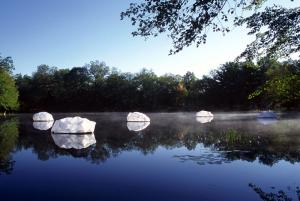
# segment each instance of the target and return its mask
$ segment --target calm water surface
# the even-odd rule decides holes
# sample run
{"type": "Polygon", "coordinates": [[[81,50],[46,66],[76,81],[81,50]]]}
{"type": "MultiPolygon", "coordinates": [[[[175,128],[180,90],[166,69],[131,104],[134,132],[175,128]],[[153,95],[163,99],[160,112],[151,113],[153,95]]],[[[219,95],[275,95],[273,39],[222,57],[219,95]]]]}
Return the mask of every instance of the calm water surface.
{"type": "Polygon", "coordinates": [[[155,201],[177,200],[188,201],[201,200],[232,201],[247,200],[251,201],[260,200],[300,200],[300,133],[300,118],[296,115],[281,115],[280,120],[267,121],[257,120],[254,113],[240,114],[217,114],[214,119],[196,119],[193,113],[150,113],[151,125],[125,123],[127,113],[81,113],[79,114],[54,114],[55,119],[78,115],[97,122],[95,133],[87,135],[51,135],[50,130],[42,131],[50,125],[33,125],[31,120],[32,114],[20,115],[0,120],[0,200],[6,201],[25,200],[123,200],[144,200],[155,201]]]}

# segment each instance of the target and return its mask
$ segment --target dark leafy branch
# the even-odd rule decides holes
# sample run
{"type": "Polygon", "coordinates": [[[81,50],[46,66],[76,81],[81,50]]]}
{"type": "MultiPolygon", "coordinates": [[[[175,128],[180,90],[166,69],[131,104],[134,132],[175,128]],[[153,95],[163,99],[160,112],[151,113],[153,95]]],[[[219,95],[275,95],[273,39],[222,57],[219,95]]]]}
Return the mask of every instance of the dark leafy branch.
{"type": "Polygon", "coordinates": [[[251,59],[260,57],[264,56],[276,58],[288,57],[291,54],[299,52],[300,48],[300,7],[289,9],[277,6],[270,8],[266,8],[263,12],[259,12],[254,14],[249,17],[237,20],[235,24],[239,26],[246,24],[250,31],[248,34],[257,36],[253,42],[248,45],[245,51],[243,51],[240,57],[245,57],[251,60],[251,59]]]}
{"type": "Polygon", "coordinates": [[[269,8],[268,6],[263,12],[257,12],[266,0],[171,0],[145,0],[141,3],[132,3],[128,9],[121,13],[121,19],[128,18],[137,29],[132,34],[135,36],[141,36],[146,38],[150,36],[156,36],[166,32],[173,42],[173,48],[169,54],[177,53],[185,47],[195,44],[197,46],[206,43],[208,31],[221,32],[223,35],[231,30],[230,26],[234,25],[239,26],[246,24],[250,30],[249,34],[256,34],[256,40],[248,46],[246,50],[239,57],[258,57],[264,53],[268,56],[274,55],[283,56],[299,51],[299,8],[295,8],[289,9],[276,6],[269,8]],[[254,12],[249,17],[243,18],[243,11],[245,10],[254,12]],[[267,28],[267,31],[261,33],[263,28],[267,28]]]}

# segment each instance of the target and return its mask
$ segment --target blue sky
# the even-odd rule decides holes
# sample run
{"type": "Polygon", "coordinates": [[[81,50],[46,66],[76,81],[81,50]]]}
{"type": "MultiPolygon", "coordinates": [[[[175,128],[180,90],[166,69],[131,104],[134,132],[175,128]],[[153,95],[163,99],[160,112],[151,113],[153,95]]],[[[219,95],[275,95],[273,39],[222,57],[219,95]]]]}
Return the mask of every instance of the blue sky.
{"type": "MultiPolygon", "coordinates": [[[[81,66],[93,60],[105,61],[107,65],[118,68],[124,72],[136,72],[145,67],[151,69],[159,75],[166,73],[183,74],[187,71],[192,71],[199,77],[216,68],[221,64],[234,59],[246,46],[253,38],[246,35],[246,30],[240,27],[223,37],[221,34],[210,34],[206,45],[202,45],[198,48],[190,47],[175,55],[168,56],[169,49],[173,47],[171,41],[164,35],[146,40],[138,37],[132,37],[130,32],[134,30],[129,21],[120,21],[120,12],[126,9],[132,0],[0,0],[1,11],[0,16],[1,31],[0,36],[0,53],[4,56],[11,56],[15,64],[15,73],[30,74],[41,64],[46,64],[60,68],[81,66]]],[[[284,2],[290,5],[300,5],[299,1],[291,3],[287,0],[273,0],[268,3],[284,2]]]]}

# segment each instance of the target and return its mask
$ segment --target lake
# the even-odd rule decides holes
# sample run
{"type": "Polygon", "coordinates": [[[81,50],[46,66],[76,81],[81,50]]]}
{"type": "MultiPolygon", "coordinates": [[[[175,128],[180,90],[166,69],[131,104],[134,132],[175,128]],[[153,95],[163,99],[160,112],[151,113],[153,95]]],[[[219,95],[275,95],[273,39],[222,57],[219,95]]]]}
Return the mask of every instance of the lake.
{"type": "Polygon", "coordinates": [[[127,113],[73,113],[71,114],[54,114],[55,119],[78,115],[97,122],[95,134],[81,135],[59,135],[51,134],[50,130],[43,131],[43,125],[33,125],[32,114],[23,114],[10,117],[0,120],[0,200],[6,201],[37,200],[85,200],[147,200],[151,201],[168,200],[175,201],[179,200],[186,201],[213,200],[217,201],[262,200],[300,200],[300,114],[281,114],[278,120],[258,120],[255,113],[217,113],[213,119],[196,119],[195,113],[147,113],[151,119],[150,125],[137,124],[133,125],[127,125],[126,120],[127,113]]]}

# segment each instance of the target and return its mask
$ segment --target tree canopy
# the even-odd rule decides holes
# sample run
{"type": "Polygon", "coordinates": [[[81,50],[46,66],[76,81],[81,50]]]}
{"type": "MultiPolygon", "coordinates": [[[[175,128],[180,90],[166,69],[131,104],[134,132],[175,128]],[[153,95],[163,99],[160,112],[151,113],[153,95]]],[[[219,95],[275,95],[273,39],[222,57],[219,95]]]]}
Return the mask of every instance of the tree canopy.
{"type": "Polygon", "coordinates": [[[208,31],[219,32],[224,34],[230,31],[232,27],[246,25],[250,30],[248,34],[257,36],[254,42],[248,45],[244,52],[239,56],[245,58],[262,57],[266,56],[273,57],[283,57],[299,51],[300,43],[299,37],[300,29],[300,7],[290,8],[285,8],[275,5],[270,7],[260,8],[268,0],[145,0],[138,3],[131,3],[129,8],[125,11],[121,13],[121,19],[128,18],[137,29],[132,32],[133,36],[141,36],[146,38],[150,36],[155,36],[167,32],[173,43],[173,49],[169,50],[171,55],[180,51],[185,47],[189,46],[195,43],[197,46],[207,42],[208,31]]]}
{"type": "Polygon", "coordinates": [[[4,57],[6,58],[1,57],[1,54],[0,57],[0,70],[4,70],[11,74],[12,74],[12,72],[14,69],[13,61],[11,57],[4,57]]]}
{"type": "Polygon", "coordinates": [[[18,96],[19,94],[15,84],[15,82],[12,76],[11,75],[12,71],[14,68],[12,59],[10,57],[2,58],[0,55],[0,112],[13,110],[17,110],[19,106],[18,100],[18,96]]]}

